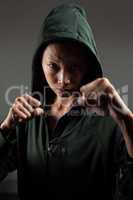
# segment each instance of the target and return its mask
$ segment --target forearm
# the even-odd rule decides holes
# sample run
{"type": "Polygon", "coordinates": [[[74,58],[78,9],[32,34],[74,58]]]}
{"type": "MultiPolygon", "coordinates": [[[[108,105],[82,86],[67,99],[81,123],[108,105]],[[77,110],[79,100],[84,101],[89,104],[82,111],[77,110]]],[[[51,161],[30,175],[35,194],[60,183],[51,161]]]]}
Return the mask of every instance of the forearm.
{"type": "MultiPolygon", "coordinates": [[[[17,165],[16,152],[17,152],[16,147],[16,137],[12,138],[9,138],[10,133],[9,135],[5,132],[6,133],[2,132],[6,130],[3,129],[2,131],[0,128],[0,181],[1,181],[7,176],[9,172],[11,172],[16,169],[17,165]]],[[[14,136],[16,135],[15,133],[16,131],[14,130],[14,136]]],[[[13,134],[11,134],[12,135],[13,137],[13,134]]]]}
{"type": "Polygon", "coordinates": [[[13,119],[11,111],[10,111],[7,116],[0,124],[0,129],[2,130],[7,129],[5,130],[10,130],[15,129],[17,123],[16,120],[13,119]]]}
{"type": "Polygon", "coordinates": [[[133,113],[132,112],[128,113],[129,114],[123,116],[121,120],[120,127],[123,134],[124,139],[126,144],[127,150],[130,157],[133,158],[133,113]]]}
{"type": "Polygon", "coordinates": [[[9,143],[15,140],[13,139],[16,139],[16,127],[15,123],[12,123],[11,120],[9,122],[8,118],[7,116],[7,118],[1,121],[0,126],[0,136],[1,134],[0,141],[0,146],[4,145],[2,144],[8,141],[9,143]]]}

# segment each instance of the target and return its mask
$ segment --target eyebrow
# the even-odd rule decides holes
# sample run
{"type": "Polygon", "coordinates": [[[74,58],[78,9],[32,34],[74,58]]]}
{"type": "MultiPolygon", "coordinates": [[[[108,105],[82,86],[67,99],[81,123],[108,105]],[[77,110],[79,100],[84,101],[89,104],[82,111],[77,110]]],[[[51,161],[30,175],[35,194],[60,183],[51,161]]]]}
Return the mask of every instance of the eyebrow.
{"type": "Polygon", "coordinates": [[[50,55],[47,57],[49,61],[50,60],[57,62],[61,62],[59,61],[63,62],[62,61],[66,63],[72,63],[79,64],[77,63],[81,64],[82,60],[83,60],[85,59],[80,60],[82,59],[73,56],[72,58],[72,56],[68,58],[69,57],[65,58],[64,58],[60,56],[56,56],[50,55]]]}
{"type": "Polygon", "coordinates": [[[50,60],[59,61],[61,59],[59,57],[51,55],[50,55],[46,57],[50,60]]]}

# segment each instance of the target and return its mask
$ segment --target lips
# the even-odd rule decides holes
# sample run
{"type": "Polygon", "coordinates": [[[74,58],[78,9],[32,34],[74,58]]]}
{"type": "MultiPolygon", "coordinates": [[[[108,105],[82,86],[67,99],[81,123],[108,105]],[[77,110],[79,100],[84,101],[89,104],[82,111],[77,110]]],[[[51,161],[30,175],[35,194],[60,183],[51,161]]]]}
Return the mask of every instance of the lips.
{"type": "Polygon", "coordinates": [[[57,88],[58,93],[59,93],[64,96],[68,96],[72,94],[73,90],[64,89],[60,88],[57,88]]]}
{"type": "Polygon", "coordinates": [[[67,89],[57,88],[58,91],[63,92],[72,92],[74,90],[67,89]]]}

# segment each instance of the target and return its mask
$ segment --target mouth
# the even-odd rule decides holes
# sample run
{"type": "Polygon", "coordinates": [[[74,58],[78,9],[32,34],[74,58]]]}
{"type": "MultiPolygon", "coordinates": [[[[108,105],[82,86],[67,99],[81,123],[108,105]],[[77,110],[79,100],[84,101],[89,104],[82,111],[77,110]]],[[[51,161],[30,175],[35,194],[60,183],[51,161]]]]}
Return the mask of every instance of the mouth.
{"type": "Polygon", "coordinates": [[[57,92],[62,96],[69,96],[73,94],[71,93],[75,91],[73,90],[67,89],[57,88],[57,92]]]}
{"type": "Polygon", "coordinates": [[[63,92],[69,92],[67,93],[71,92],[75,92],[74,91],[73,89],[69,89],[57,88],[58,91],[63,92]]]}

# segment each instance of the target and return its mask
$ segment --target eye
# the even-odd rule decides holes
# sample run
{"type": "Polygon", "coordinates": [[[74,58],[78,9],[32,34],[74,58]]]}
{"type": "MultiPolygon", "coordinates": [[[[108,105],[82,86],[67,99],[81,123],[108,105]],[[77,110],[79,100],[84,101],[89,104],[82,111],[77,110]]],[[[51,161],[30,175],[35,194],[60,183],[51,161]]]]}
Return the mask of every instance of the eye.
{"type": "Polygon", "coordinates": [[[55,63],[49,63],[48,66],[50,70],[57,71],[59,68],[59,66],[55,63]]]}

